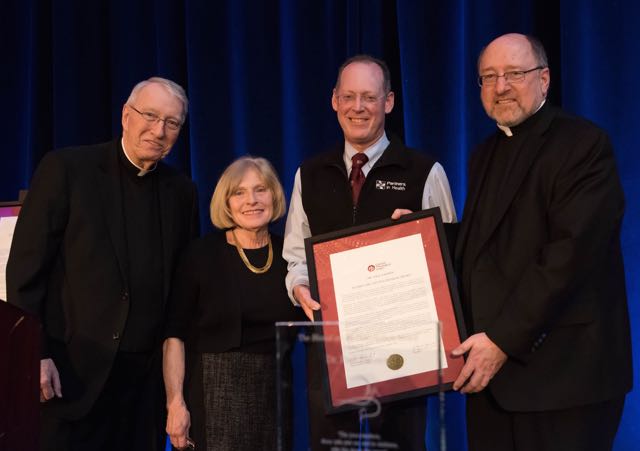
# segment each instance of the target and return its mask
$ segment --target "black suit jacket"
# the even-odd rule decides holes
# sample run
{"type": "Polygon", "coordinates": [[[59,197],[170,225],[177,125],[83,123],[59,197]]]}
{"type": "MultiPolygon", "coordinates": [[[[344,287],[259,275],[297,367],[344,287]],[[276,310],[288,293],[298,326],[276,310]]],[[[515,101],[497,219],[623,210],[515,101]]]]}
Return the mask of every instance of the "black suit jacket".
{"type": "MultiPolygon", "coordinates": [[[[7,268],[8,301],[39,316],[43,323],[45,351],[43,357],[52,357],[60,373],[64,400],[58,404],[60,417],[79,418],[88,411],[103,387],[117,351],[129,310],[129,289],[121,191],[118,152],[123,152],[119,139],[110,143],[55,151],[46,154],[34,175],[29,193],[22,208],[16,227],[7,268]]],[[[198,232],[197,198],[194,184],[188,178],[162,163],[158,163],[158,170],[164,277],[164,303],[168,294],[172,272],[178,253],[198,232]]]]}
{"type": "Polygon", "coordinates": [[[530,135],[507,178],[498,205],[482,205],[481,194],[499,131],[479,147],[470,162],[468,195],[456,251],[456,263],[460,274],[464,264],[470,277],[462,282],[463,301],[471,312],[475,332],[485,332],[510,357],[488,386],[503,409],[514,411],[539,411],[572,407],[615,398],[630,390],[632,382],[630,339],[624,273],[619,236],[624,207],[623,194],[609,140],[604,132],[585,120],[570,116],[550,106],[545,106],[529,120],[534,120],[530,135]],[[473,214],[483,209],[494,211],[489,223],[474,242],[468,241],[470,228],[478,226],[473,214]]]}

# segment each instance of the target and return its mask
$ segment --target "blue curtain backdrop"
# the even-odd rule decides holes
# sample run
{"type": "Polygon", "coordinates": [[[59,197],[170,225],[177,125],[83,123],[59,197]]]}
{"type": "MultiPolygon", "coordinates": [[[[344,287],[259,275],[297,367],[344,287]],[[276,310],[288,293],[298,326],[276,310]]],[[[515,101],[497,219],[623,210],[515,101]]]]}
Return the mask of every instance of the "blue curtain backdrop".
{"type": "MultiPolygon", "coordinates": [[[[288,191],[299,162],[338,140],[340,132],[329,101],[337,67],[345,58],[356,53],[369,53],[387,60],[391,68],[397,104],[387,127],[405,138],[408,144],[428,151],[440,159],[448,173],[459,214],[462,210],[466,191],[466,164],[470,149],[495,127],[484,115],[475,82],[475,60],[481,47],[500,34],[514,30],[539,36],[549,52],[552,80],[551,101],[592,120],[609,131],[614,144],[627,200],[623,239],[636,362],[640,348],[640,278],[639,197],[640,161],[637,157],[637,126],[640,122],[640,5],[634,1],[557,1],[453,0],[449,1],[369,0],[230,0],[220,1],[134,0],[2,0],[0,11],[0,49],[3,59],[0,83],[0,122],[4,140],[0,152],[0,200],[14,200],[19,189],[27,188],[34,169],[45,152],[55,148],[106,141],[119,134],[121,108],[133,84],[155,74],[176,80],[186,88],[191,101],[189,119],[169,160],[190,175],[198,183],[205,232],[208,201],[221,170],[237,156],[247,153],[268,157],[277,168],[288,191]]],[[[615,449],[635,449],[640,441],[640,397],[635,390],[628,398],[615,449]]],[[[465,449],[463,401],[459,395],[447,395],[447,410],[449,449],[465,449]]],[[[436,423],[429,424],[428,445],[437,450],[436,423]]],[[[301,430],[296,436],[297,449],[303,449],[307,435],[301,430]]],[[[431,419],[437,418],[435,402],[430,401],[431,419]]]]}

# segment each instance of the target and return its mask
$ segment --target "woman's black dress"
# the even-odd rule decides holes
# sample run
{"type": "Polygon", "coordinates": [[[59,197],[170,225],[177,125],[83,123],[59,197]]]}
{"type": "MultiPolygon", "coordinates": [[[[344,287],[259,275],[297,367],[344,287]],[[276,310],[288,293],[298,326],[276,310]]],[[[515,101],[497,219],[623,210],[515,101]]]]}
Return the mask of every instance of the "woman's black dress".
{"type": "MultiPolygon", "coordinates": [[[[213,233],[193,242],[184,253],[174,278],[166,330],[166,337],[178,337],[184,341],[186,353],[185,398],[192,420],[191,435],[196,442],[196,449],[219,450],[275,450],[278,430],[275,342],[275,321],[306,320],[302,310],[293,306],[287,295],[284,281],[286,274],[286,263],[282,258],[282,237],[272,236],[273,264],[265,274],[255,274],[244,265],[235,247],[227,243],[225,233],[213,233]]],[[[283,450],[290,446],[291,419],[290,401],[285,399],[281,437],[285,439],[283,450]]],[[[261,267],[266,263],[268,251],[266,246],[259,249],[245,249],[246,256],[254,266],[261,267]]]]}

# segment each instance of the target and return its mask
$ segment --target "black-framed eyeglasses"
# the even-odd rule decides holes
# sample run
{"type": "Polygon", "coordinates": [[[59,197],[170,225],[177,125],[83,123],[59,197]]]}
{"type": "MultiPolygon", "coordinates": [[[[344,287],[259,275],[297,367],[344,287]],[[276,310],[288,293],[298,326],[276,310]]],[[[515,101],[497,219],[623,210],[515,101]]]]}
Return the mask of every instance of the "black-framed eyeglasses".
{"type": "Polygon", "coordinates": [[[131,105],[127,104],[130,108],[142,116],[144,120],[150,123],[156,123],[162,121],[169,130],[176,131],[180,129],[182,125],[180,121],[174,118],[162,118],[158,115],[152,112],[146,112],[140,111],[131,105]]]}
{"type": "Polygon", "coordinates": [[[523,81],[528,73],[538,70],[547,68],[545,66],[538,66],[528,70],[518,71],[508,71],[501,75],[496,74],[492,74],[480,75],[477,80],[479,87],[488,86],[492,86],[496,84],[498,79],[502,77],[504,78],[505,82],[514,83],[518,83],[523,81]]]}

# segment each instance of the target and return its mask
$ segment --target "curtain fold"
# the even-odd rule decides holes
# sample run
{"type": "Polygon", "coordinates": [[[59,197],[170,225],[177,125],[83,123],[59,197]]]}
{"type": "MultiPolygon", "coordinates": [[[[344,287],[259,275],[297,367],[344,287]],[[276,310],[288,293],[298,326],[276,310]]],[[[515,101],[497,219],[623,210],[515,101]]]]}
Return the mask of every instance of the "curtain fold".
{"type": "MultiPolygon", "coordinates": [[[[35,167],[44,154],[54,148],[105,141],[120,134],[120,111],[134,83],[154,75],[170,78],[184,86],[190,99],[190,113],[178,143],[168,160],[191,176],[198,184],[203,231],[208,231],[208,203],[219,174],[232,160],[246,153],[268,158],[276,168],[288,194],[299,162],[340,140],[340,131],[330,101],[338,66],[349,56],[366,52],[389,62],[397,104],[387,123],[389,130],[403,137],[409,145],[434,155],[446,169],[460,217],[466,193],[466,165],[471,148],[495,128],[482,110],[476,78],[476,58],[483,45],[502,33],[516,31],[538,35],[549,52],[552,79],[550,101],[599,124],[611,134],[627,199],[623,241],[636,359],[640,348],[640,235],[640,159],[637,155],[637,130],[640,119],[638,71],[640,66],[640,6],[631,0],[606,2],[569,0],[554,1],[454,0],[448,2],[399,0],[331,0],[302,2],[294,0],[144,0],[133,2],[122,0],[6,0],[0,16],[0,47],[3,57],[0,121],[4,135],[0,168],[0,200],[16,200],[18,190],[26,188],[35,167]]],[[[640,412],[640,397],[634,392],[628,398],[615,449],[631,449],[640,439],[636,426],[640,412]]],[[[464,449],[464,413],[462,397],[454,394],[448,395],[449,449],[464,449]]],[[[438,449],[437,427],[432,424],[428,432],[430,449],[438,449]]],[[[438,411],[432,402],[429,413],[434,420],[438,411]]],[[[305,437],[297,435],[297,444],[304,443],[305,437]]]]}

